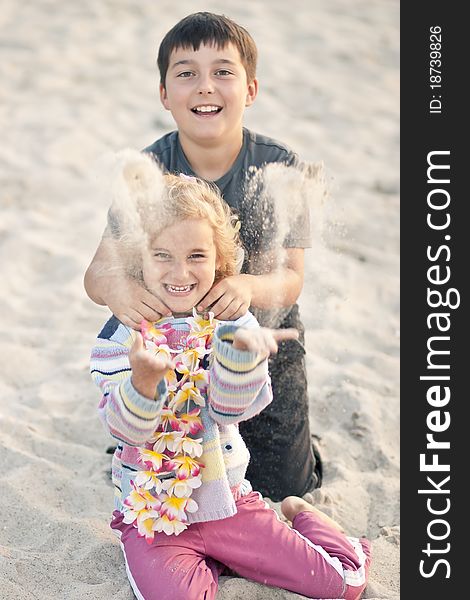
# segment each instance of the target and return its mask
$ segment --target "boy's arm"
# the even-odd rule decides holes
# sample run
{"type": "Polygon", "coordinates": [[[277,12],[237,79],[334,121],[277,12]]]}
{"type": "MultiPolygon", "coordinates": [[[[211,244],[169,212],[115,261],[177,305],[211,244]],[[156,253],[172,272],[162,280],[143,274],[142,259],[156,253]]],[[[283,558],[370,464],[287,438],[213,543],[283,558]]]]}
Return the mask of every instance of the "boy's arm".
{"type": "Polygon", "coordinates": [[[161,375],[168,369],[168,365],[163,363],[157,368],[147,362],[155,358],[147,351],[145,358],[138,355],[144,352],[142,339],[138,333],[130,349],[134,337],[130,332],[128,339],[121,343],[108,339],[98,338],[96,346],[92,350],[90,365],[91,376],[94,382],[101,390],[103,395],[98,408],[101,419],[112,437],[129,445],[140,446],[149,439],[157,427],[166,392],[166,387],[161,375]]]}
{"type": "Polygon", "coordinates": [[[115,316],[124,324],[139,331],[142,319],[152,322],[159,320],[163,316],[168,316],[172,313],[163,302],[145,289],[134,279],[130,278],[122,267],[122,262],[119,257],[118,246],[113,237],[105,231],[94,257],[84,276],[84,287],[91,300],[100,305],[107,305],[115,316]]]}
{"type": "MultiPolygon", "coordinates": [[[[297,301],[303,286],[304,270],[304,248],[285,248],[285,259],[283,265],[267,273],[258,275],[242,274],[225,278],[213,287],[197,308],[200,312],[210,308],[216,318],[222,320],[234,320],[246,313],[250,306],[264,309],[291,306],[297,301]]],[[[269,257],[265,260],[269,265],[269,257]]]]}

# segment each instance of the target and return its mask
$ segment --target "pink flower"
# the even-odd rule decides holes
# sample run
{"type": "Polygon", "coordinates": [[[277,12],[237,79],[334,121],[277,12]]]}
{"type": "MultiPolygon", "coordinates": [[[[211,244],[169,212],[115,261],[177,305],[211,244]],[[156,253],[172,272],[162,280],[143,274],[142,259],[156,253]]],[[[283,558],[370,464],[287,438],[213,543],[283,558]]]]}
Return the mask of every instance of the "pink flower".
{"type": "Polygon", "coordinates": [[[124,501],[125,508],[133,511],[136,513],[146,509],[154,509],[158,510],[160,508],[161,502],[148,491],[138,487],[132,482],[133,489],[124,501]]]}
{"type": "Polygon", "coordinates": [[[195,477],[199,475],[201,469],[204,465],[195,459],[189,456],[176,456],[171,459],[167,464],[173,470],[177,471],[177,477],[180,479],[187,479],[191,477],[195,477]]]}
{"type": "Polygon", "coordinates": [[[145,537],[146,542],[150,545],[153,541],[154,537],[154,525],[156,520],[160,518],[160,513],[156,511],[144,511],[138,515],[136,523],[139,537],[145,537]]]}
{"type": "Polygon", "coordinates": [[[161,412],[160,418],[160,422],[165,429],[168,423],[173,431],[179,431],[181,427],[180,426],[179,420],[174,413],[169,407],[164,407],[161,412]]]}
{"type": "Polygon", "coordinates": [[[154,341],[153,342],[158,345],[167,343],[167,336],[173,329],[170,323],[165,323],[159,326],[157,326],[159,322],[151,323],[145,320],[141,320],[141,332],[144,340],[154,341]]]}
{"type": "Polygon", "coordinates": [[[129,524],[133,523],[137,527],[139,536],[145,537],[147,542],[150,544],[154,536],[152,528],[155,519],[160,517],[161,501],[148,491],[138,487],[132,482],[133,489],[124,501],[123,506],[124,523],[129,524]]]}
{"type": "Polygon", "coordinates": [[[184,413],[179,416],[179,427],[185,434],[189,434],[194,435],[203,430],[202,422],[199,416],[200,412],[200,408],[195,408],[188,413],[184,413]]]}
{"type": "Polygon", "coordinates": [[[161,510],[161,515],[167,515],[170,520],[176,519],[180,521],[187,521],[186,515],[184,511],[186,504],[186,497],[167,496],[163,498],[161,510]]]}
{"type": "Polygon", "coordinates": [[[157,472],[161,471],[163,466],[163,462],[169,458],[168,456],[160,452],[144,448],[139,449],[140,457],[140,461],[148,467],[157,472]]]}

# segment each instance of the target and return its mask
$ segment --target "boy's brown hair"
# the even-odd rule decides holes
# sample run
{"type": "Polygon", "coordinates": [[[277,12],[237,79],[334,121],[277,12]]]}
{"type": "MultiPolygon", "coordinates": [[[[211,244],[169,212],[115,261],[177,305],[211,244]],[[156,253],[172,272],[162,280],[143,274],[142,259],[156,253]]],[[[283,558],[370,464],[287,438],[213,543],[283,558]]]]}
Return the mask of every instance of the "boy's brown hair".
{"type": "Polygon", "coordinates": [[[192,48],[196,52],[202,45],[213,45],[221,49],[231,42],[238,49],[242,63],[246,71],[248,83],[252,82],[256,76],[257,56],[256,44],[248,31],[227,17],[208,12],[198,12],[187,16],[177,23],[164,37],[159,48],[157,62],[160,73],[160,83],[164,88],[168,69],[170,56],[172,51],[179,48],[192,48]]]}

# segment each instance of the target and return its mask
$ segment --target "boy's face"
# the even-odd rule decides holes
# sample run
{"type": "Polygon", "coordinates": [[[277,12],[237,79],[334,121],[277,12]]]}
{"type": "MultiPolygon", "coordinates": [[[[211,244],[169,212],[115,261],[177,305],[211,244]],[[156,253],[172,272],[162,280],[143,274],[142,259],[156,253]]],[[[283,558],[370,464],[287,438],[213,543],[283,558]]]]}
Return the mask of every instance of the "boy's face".
{"type": "Polygon", "coordinates": [[[150,244],[143,252],[143,278],[148,289],[162,300],[173,313],[189,313],[207,293],[211,288],[214,282],[217,259],[212,226],[205,219],[185,219],[168,227],[151,240],[150,244]]]}
{"type": "Polygon", "coordinates": [[[160,86],[160,97],[165,109],[170,110],[177,124],[180,135],[196,144],[209,145],[240,134],[244,109],[252,104],[257,95],[258,83],[256,79],[249,83],[237,48],[231,43],[222,49],[212,46],[201,45],[198,50],[178,48],[171,52],[165,87],[160,86]]]}

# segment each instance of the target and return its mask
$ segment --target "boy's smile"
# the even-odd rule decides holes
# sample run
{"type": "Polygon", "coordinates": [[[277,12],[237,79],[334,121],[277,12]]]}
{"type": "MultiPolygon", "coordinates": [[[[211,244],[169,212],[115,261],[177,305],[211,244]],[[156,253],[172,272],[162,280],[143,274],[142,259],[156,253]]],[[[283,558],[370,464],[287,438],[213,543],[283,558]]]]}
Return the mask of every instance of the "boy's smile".
{"type": "Polygon", "coordinates": [[[188,313],[206,295],[214,283],[216,266],[216,248],[214,242],[214,234],[211,226],[205,219],[185,219],[167,227],[155,237],[143,252],[143,278],[148,289],[162,300],[173,313],[188,313]]]}
{"type": "Polygon", "coordinates": [[[170,110],[177,124],[182,143],[187,139],[196,144],[207,144],[224,142],[237,136],[241,138],[242,120],[245,107],[252,104],[257,94],[257,79],[249,82],[237,48],[230,43],[220,50],[215,46],[202,45],[195,51],[191,48],[178,48],[171,53],[165,86],[160,86],[161,101],[166,109],[170,110]]]}
{"type": "Polygon", "coordinates": [[[204,105],[198,105],[192,108],[191,111],[197,115],[205,117],[210,116],[217,114],[222,110],[221,106],[202,104],[204,105]]]}

